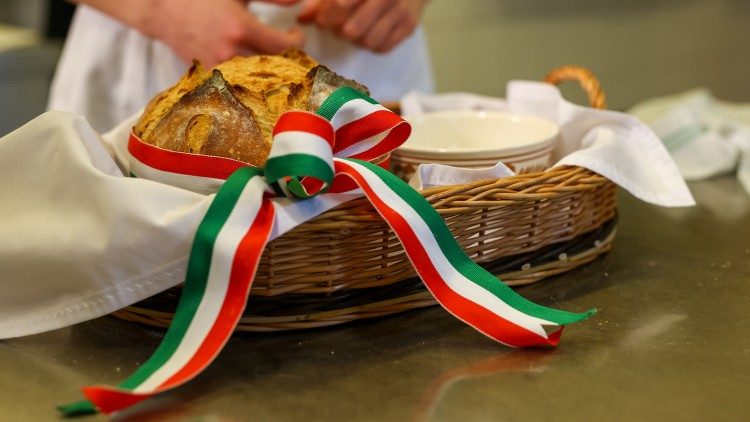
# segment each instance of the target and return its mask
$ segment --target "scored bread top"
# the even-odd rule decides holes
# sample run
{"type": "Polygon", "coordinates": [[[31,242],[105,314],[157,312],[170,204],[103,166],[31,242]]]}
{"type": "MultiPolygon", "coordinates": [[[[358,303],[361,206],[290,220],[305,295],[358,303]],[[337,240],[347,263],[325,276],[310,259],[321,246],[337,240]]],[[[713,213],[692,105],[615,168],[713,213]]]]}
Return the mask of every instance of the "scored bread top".
{"type": "Polygon", "coordinates": [[[133,130],[144,142],[175,151],[221,156],[238,160],[257,166],[263,165],[270,149],[273,127],[280,114],[291,109],[315,111],[323,98],[340,86],[349,86],[368,92],[364,86],[333,73],[299,50],[290,50],[281,55],[239,56],[218,65],[211,71],[205,70],[197,61],[174,86],[159,94],[150,102],[133,130]]]}

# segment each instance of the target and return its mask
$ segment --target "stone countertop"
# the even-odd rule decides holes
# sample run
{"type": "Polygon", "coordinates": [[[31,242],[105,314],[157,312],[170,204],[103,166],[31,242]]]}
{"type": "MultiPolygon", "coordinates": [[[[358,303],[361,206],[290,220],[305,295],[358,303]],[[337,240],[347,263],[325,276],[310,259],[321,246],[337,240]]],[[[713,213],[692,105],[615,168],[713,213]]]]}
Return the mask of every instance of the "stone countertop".
{"type": "MultiPolygon", "coordinates": [[[[511,350],[492,342],[437,307],[344,326],[301,332],[240,334],[233,337],[215,363],[190,384],[144,403],[114,419],[147,421],[342,420],[355,421],[378,420],[577,420],[750,420],[750,384],[750,197],[731,176],[690,184],[699,206],[671,210],[641,203],[623,191],[620,195],[620,225],[612,252],[582,268],[518,290],[535,301],[569,310],[600,309],[600,313],[588,321],[568,327],[557,350],[511,350]]],[[[162,331],[107,317],[43,334],[0,342],[0,420],[56,420],[55,405],[80,398],[78,387],[95,383],[116,384],[147,359],[162,338],[162,331]]],[[[101,415],[80,420],[101,420],[101,415]]]]}

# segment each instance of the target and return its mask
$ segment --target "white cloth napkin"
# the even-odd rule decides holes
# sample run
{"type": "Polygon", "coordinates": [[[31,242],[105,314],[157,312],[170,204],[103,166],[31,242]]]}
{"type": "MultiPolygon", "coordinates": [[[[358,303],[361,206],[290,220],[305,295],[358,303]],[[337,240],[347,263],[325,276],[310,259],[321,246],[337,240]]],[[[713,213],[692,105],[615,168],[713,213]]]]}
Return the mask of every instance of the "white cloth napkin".
{"type": "MultiPolygon", "coordinates": [[[[0,284],[0,339],[32,334],[73,324],[110,313],[183,282],[190,248],[195,232],[213,197],[143,179],[124,177],[129,172],[124,154],[129,133],[134,121],[130,119],[100,138],[82,117],[60,112],[49,112],[0,139],[0,284]]],[[[272,239],[326,210],[360,195],[355,194],[326,194],[304,201],[276,198],[278,219],[271,235],[272,239]]]]}
{"type": "Polygon", "coordinates": [[[463,184],[475,181],[501,178],[514,175],[515,173],[503,163],[499,163],[492,167],[475,169],[461,168],[438,164],[430,163],[432,164],[420,164],[416,172],[409,182],[410,186],[417,190],[426,189],[439,186],[463,184]]]}
{"type": "Polygon", "coordinates": [[[674,159],[686,180],[700,180],[723,174],[735,172],[746,191],[750,194],[750,104],[735,104],[716,100],[707,89],[695,89],[681,94],[649,100],[634,107],[630,112],[645,121],[662,140],[674,159]]]}
{"type": "MultiPolygon", "coordinates": [[[[551,85],[537,82],[513,81],[508,86],[506,100],[489,98],[466,93],[426,95],[411,92],[401,101],[402,113],[408,117],[427,112],[458,109],[495,110],[529,114],[549,119],[559,125],[561,134],[553,152],[554,166],[573,165],[587,168],[608,178],[642,200],[662,206],[689,206],[695,203],[676,165],[659,139],[649,128],[634,117],[627,114],[578,106],[563,99],[558,88],[551,85]]],[[[466,182],[476,180],[473,174],[466,172],[466,182]]],[[[455,181],[461,170],[453,170],[452,177],[455,181]]]]}

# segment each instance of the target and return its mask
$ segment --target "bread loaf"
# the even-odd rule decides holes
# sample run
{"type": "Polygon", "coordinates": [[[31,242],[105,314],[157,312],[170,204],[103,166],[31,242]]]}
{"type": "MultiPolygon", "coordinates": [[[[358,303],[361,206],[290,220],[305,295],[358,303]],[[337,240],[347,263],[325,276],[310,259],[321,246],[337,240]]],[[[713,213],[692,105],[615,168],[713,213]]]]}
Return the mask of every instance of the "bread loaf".
{"type": "Polygon", "coordinates": [[[234,58],[208,71],[197,61],[174,86],[156,96],[147,106],[133,131],[144,142],[170,150],[231,158],[260,167],[268,156],[272,140],[272,129],[277,119],[283,112],[293,109],[315,111],[330,93],[341,86],[349,86],[367,93],[367,89],[354,81],[346,79],[332,72],[301,51],[293,50],[280,55],[264,55],[234,58]]]}

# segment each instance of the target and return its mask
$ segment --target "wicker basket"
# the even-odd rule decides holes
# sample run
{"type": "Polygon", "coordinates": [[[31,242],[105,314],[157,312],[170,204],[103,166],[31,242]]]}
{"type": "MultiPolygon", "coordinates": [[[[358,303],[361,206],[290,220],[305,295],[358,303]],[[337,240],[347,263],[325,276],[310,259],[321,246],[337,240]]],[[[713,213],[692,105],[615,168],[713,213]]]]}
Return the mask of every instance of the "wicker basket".
{"type": "MultiPolygon", "coordinates": [[[[341,205],[296,228],[270,243],[264,253],[253,285],[247,311],[236,330],[265,331],[306,328],[332,325],[358,319],[380,316],[435,304],[429,293],[424,290],[394,233],[365,199],[358,199],[341,205]]],[[[437,187],[420,191],[445,220],[449,228],[470,257],[490,270],[509,285],[527,284],[574,268],[590,261],[610,249],[616,230],[616,186],[601,176],[581,167],[560,167],[545,171],[459,185],[437,187]]],[[[163,327],[169,326],[179,295],[178,287],[115,313],[120,318],[163,327]]],[[[579,81],[594,107],[605,108],[604,97],[597,81],[589,71],[575,67],[562,67],[551,72],[544,80],[556,84],[566,80],[579,81]]]]}

